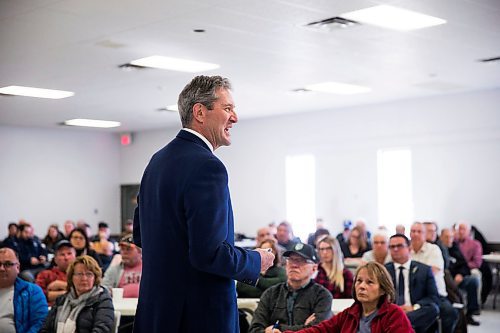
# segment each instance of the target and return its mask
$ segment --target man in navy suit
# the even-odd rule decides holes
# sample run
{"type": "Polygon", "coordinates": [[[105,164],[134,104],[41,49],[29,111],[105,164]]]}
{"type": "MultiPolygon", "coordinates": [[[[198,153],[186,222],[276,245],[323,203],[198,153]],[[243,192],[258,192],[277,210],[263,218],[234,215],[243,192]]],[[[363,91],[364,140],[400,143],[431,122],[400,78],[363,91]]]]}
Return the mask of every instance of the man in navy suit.
{"type": "Polygon", "coordinates": [[[250,251],[234,246],[234,230],[232,209],[228,185],[228,176],[225,166],[212,152],[218,147],[231,145],[230,131],[237,118],[228,80],[218,76],[197,76],[185,87],[179,96],[178,105],[183,128],[171,142],[152,157],[143,175],[134,220],[134,242],[143,249],[143,271],[133,332],[149,333],[162,332],[239,332],[238,315],[234,280],[255,285],[260,272],[268,269],[273,264],[274,254],[260,249],[250,251]]]}
{"type": "Polygon", "coordinates": [[[390,251],[393,262],[385,264],[392,278],[397,294],[396,302],[407,315],[416,333],[425,332],[435,321],[439,313],[437,288],[431,268],[424,264],[410,260],[410,240],[404,235],[400,234],[396,234],[390,237],[389,246],[390,251]]]}

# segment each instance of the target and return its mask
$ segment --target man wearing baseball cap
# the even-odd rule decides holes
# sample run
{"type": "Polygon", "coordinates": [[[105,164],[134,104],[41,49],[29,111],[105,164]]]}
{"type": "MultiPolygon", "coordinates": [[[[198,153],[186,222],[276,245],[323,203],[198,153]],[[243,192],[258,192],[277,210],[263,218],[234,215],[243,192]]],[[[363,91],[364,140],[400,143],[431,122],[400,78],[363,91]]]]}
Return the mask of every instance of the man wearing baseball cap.
{"type": "Polygon", "coordinates": [[[287,281],[269,288],[262,295],[251,324],[249,333],[278,332],[286,330],[296,331],[316,324],[331,317],[332,294],[322,286],[314,282],[312,278],[317,269],[318,258],[313,247],[307,244],[297,243],[289,250],[283,253],[286,263],[287,281]]]}
{"type": "Polygon", "coordinates": [[[123,296],[126,298],[137,298],[139,295],[139,288],[142,272],[142,250],[134,244],[132,233],[121,238],[119,243],[120,253],[122,258],[120,263],[116,265],[111,265],[106,271],[102,283],[103,287],[107,287],[110,292],[112,288],[123,288],[124,292],[123,296]]]}
{"type": "Polygon", "coordinates": [[[72,245],[68,240],[64,239],[57,242],[54,246],[55,253],[54,262],[54,266],[39,273],[36,278],[36,284],[41,287],[47,299],[49,306],[53,305],[56,298],[66,292],[67,282],[67,278],[66,271],[68,267],[76,258],[76,251],[72,245]]]}

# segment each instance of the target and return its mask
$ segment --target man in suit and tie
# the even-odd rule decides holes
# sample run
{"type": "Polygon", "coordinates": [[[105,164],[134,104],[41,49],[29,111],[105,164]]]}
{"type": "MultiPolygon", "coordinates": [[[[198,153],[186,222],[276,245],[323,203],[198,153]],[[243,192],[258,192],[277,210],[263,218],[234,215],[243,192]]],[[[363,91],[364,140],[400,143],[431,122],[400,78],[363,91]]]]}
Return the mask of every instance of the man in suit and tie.
{"type": "Polygon", "coordinates": [[[213,153],[218,147],[231,145],[230,130],[238,120],[230,91],[231,87],[228,80],[219,76],[197,76],[185,87],[179,96],[178,106],[183,128],[171,142],[152,157],[143,175],[134,220],[134,242],[143,249],[143,266],[134,331],[144,333],[167,332],[204,332],[231,333],[239,331],[235,286],[233,279],[255,285],[261,271],[265,271],[273,264],[274,254],[260,249],[250,251],[234,246],[234,224],[228,184],[228,176],[225,166],[213,153]]]}
{"type": "Polygon", "coordinates": [[[414,261],[410,259],[410,240],[404,235],[400,234],[396,234],[390,237],[389,244],[390,251],[393,262],[385,264],[392,278],[397,294],[396,302],[407,315],[416,333],[425,332],[435,321],[439,313],[438,302],[438,294],[434,278],[430,267],[424,264],[414,261]]]}

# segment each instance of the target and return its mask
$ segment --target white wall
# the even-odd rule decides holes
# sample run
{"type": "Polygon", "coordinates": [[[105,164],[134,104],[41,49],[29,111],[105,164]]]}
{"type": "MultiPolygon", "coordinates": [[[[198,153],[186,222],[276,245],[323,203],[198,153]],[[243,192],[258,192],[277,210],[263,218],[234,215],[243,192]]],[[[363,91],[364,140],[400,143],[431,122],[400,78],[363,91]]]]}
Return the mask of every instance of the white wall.
{"type": "MultiPolygon", "coordinates": [[[[495,227],[500,221],[500,108],[500,90],[480,92],[404,101],[345,109],[253,120],[241,120],[232,130],[233,146],[221,148],[215,152],[226,164],[230,177],[230,184],[237,231],[253,235],[257,228],[273,220],[278,222],[286,217],[285,192],[285,158],[287,154],[313,153],[316,157],[317,177],[317,214],[330,224],[331,229],[339,231],[343,219],[367,218],[369,227],[375,228],[378,223],[377,218],[377,150],[383,148],[408,147],[412,150],[415,218],[435,218],[441,227],[450,225],[460,218],[468,219],[482,230],[489,241],[500,241],[500,230],[495,227]]],[[[151,154],[174,137],[178,128],[137,134],[133,146],[121,148],[121,183],[138,183],[151,154]]]]}
{"type": "Polygon", "coordinates": [[[56,130],[1,126],[0,134],[0,236],[5,238],[8,221],[18,221],[21,217],[34,224],[36,234],[43,238],[50,223],[58,223],[61,227],[66,219],[85,219],[96,230],[97,222],[103,220],[109,223],[113,232],[120,232],[120,178],[119,141],[116,135],[78,130],[62,129],[56,130]]]}

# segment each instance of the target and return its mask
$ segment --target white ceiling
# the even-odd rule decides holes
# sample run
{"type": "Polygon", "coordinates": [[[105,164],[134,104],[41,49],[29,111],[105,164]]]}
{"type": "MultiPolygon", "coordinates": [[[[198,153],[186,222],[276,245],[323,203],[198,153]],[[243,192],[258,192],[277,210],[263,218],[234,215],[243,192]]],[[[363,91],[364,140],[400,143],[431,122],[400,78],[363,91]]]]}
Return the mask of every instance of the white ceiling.
{"type": "Polygon", "coordinates": [[[220,69],[201,74],[228,76],[233,83],[235,100],[240,119],[332,109],[342,107],[500,87],[500,65],[479,63],[478,59],[500,57],[500,0],[402,0],[384,1],[362,0],[265,0],[257,1],[227,0],[0,0],[0,86],[19,85],[74,91],[75,97],[58,100],[8,96],[0,96],[0,125],[55,127],[64,120],[75,118],[87,118],[121,121],[122,127],[98,131],[136,131],[180,125],[177,113],[156,111],[162,107],[176,103],[178,94],[194,74],[152,69],[124,71],[117,66],[145,56],[160,55],[221,64],[220,69]],[[400,32],[366,25],[326,32],[304,28],[305,24],[382,3],[420,12],[447,20],[447,24],[409,32],[400,32]],[[370,93],[350,96],[316,93],[292,93],[293,89],[325,81],[336,81],[367,86],[373,89],[370,93]],[[206,33],[195,33],[192,29],[205,29],[206,33]]]}

